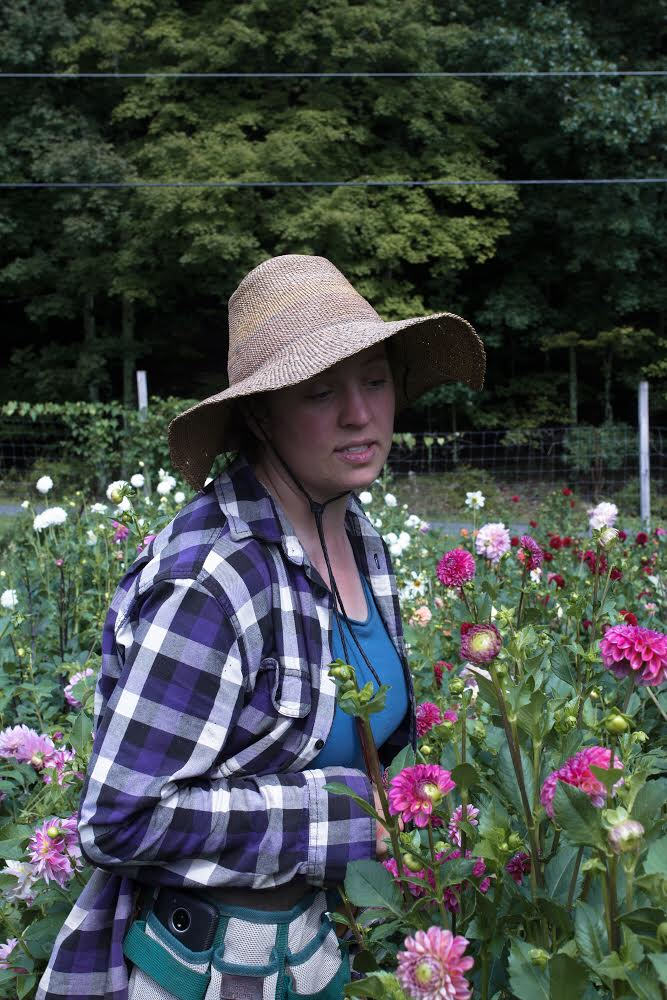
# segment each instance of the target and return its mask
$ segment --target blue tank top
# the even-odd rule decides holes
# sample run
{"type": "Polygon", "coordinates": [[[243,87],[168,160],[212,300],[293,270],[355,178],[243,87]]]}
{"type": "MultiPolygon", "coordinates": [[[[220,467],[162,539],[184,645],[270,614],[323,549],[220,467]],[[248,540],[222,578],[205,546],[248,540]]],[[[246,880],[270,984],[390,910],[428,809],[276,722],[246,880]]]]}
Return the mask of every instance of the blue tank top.
{"type": "MultiPolygon", "coordinates": [[[[402,664],[398,653],[386,629],[374,600],[367,580],[360,574],[369,612],[365,621],[349,620],[355,635],[381,681],[391,686],[383,711],[371,716],[371,726],[376,744],[379,748],[402,722],[408,707],[408,695],[402,664]]],[[[338,766],[365,769],[355,719],[336,706],[332,726],[324,746],[310,764],[311,768],[338,766]]],[[[346,643],[351,663],[355,667],[359,688],[371,680],[375,691],[378,685],[363,661],[346,624],[341,622],[346,633],[346,643]]],[[[345,658],[340,634],[334,618],[332,634],[332,659],[345,658]]]]}

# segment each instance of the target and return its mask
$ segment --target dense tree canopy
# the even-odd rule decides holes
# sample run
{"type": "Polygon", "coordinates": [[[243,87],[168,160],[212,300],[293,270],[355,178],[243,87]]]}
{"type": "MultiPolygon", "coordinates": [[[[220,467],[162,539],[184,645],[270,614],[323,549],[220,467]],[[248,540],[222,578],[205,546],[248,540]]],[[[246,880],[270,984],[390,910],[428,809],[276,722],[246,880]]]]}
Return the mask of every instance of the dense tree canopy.
{"type": "MultiPolygon", "coordinates": [[[[486,341],[489,357],[488,389],[474,402],[462,387],[445,387],[425,401],[429,422],[501,426],[634,417],[634,385],[646,374],[654,380],[653,408],[666,409],[665,186],[497,187],[166,188],[3,191],[0,201],[0,289],[11,356],[0,391],[4,399],[112,398],[131,394],[134,365],[148,368],[152,392],[193,394],[218,389],[226,376],[226,301],[243,274],[271,253],[314,252],[330,257],[387,319],[449,308],[469,317],[486,341]]],[[[664,175],[667,101],[664,78],[622,77],[145,79],[1,80],[0,169],[4,181],[288,181],[651,177],[664,175]]],[[[467,2],[316,0],[233,0],[222,7],[213,0],[94,0],[83,6],[70,0],[5,0],[0,11],[4,72],[354,72],[632,70],[663,67],[667,3],[495,0],[480,7],[467,2]]]]}

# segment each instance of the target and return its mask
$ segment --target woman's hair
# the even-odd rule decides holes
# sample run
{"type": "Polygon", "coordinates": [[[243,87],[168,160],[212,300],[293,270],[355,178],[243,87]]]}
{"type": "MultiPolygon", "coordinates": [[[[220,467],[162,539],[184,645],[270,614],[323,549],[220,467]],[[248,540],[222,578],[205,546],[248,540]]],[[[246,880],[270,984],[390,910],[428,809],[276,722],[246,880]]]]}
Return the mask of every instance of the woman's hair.
{"type": "Polygon", "coordinates": [[[242,401],[235,402],[232,407],[228,425],[229,439],[233,446],[233,450],[242,455],[251,464],[259,458],[262,443],[251,428],[247,420],[245,410],[259,410],[258,416],[263,415],[265,408],[264,398],[267,393],[258,393],[247,397],[242,401]]]}

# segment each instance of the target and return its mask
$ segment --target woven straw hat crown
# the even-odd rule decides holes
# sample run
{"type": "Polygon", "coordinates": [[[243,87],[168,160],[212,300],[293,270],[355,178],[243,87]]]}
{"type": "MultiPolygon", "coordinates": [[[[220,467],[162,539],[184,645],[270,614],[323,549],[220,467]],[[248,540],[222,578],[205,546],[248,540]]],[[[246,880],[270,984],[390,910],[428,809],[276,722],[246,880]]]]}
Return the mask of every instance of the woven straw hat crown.
{"type": "Polygon", "coordinates": [[[201,488],[217,454],[236,448],[229,420],[234,400],[257,393],[271,391],[299,383],[380,342],[387,341],[394,373],[401,373],[396,387],[397,407],[402,408],[433,387],[447,381],[461,381],[476,389],[482,388],[485,365],[484,347],[471,326],[464,319],[449,312],[385,322],[333,263],[321,256],[292,254],[268,258],[244,277],[229,301],[229,322],[228,387],[177,416],[169,426],[169,443],[172,463],[195,489],[201,488]]]}

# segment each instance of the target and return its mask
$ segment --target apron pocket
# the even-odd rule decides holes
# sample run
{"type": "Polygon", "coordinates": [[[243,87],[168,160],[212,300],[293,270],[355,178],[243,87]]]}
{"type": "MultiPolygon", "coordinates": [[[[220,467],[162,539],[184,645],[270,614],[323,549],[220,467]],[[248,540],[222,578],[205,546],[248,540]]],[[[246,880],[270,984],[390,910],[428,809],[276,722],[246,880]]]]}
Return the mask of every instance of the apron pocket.
{"type": "Polygon", "coordinates": [[[124,954],[133,964],[128,985],[128,1000],[204,1000],[209,989],[212,949],[199,952],[190,951],[165,928],[152,912],[145,921],[138,920],[133,923],[123,943],[124,954]]]}
{"type": "Polygon", "coordinates": [[[287,969],[293,984],[287,986],[287,997],[311,998],[311,1000],[326,1000],[343,997],[343,985],[349,981],[349,960],[347,954],[342,951],[341,944],[329,919],[324,916],[320,933],[301,951],[295,954],[288,952],[286,956],[287,969]]]}

